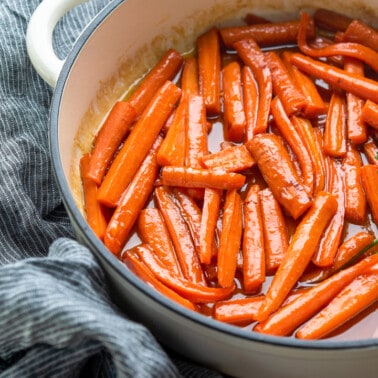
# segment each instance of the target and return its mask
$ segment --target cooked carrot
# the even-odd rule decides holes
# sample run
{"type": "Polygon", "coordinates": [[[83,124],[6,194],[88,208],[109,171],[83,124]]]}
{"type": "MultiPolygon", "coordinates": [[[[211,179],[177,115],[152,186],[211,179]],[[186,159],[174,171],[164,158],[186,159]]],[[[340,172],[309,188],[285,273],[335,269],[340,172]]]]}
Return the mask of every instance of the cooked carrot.
{"type": "Polygon", "coordinates": [[[375,224],[378,225],[378,167],[375,165],[369,165],[371,164],[360,167],[360,175],[362,183],[366,196],[375,224]]]}
{"type": "Polygon", "coordinates": [[[181,78],[181,88],[184,96],[188,94],[195,95],[199,95],[198,66],[197,59],[193,56],[188,56],[185,60],[183,67],[181,78]]]}
{"type": "Polygon", "coordinates": [[[378,104],[370,100],[367,100],[364,105],[362,109],[361,115],[361,119],[367,123],[372,127],[378,130],[378,104]]]}
{"type": "Polygon", "coordinates": [[[199,75],[199,90],[201,95],[203,96],[206,107],[207,113],[211,115],[219,114],[220,110],[220,90],[221,76],[220,78],[221,67],[220,44],[218,32],[217,28],[213,28],[198,37],[197,42],[198,67],[199,75]]]}
{"type": "MultiPolygon", "coordinates": [[[[315,38],[308,41],[307,42],[310,47],[314,49],[319,49],[327,47],[334,44],[336,42],[340,42],[342,41],[342,37],[338,38],[338,34],[335,34],[332,40],[323,36],[316,36],[315,38]]],[[[338,67],[342,67],[344,63],[344,56],[340,55],[331,55],[326,58],[327,63],[331,63],[338,67]]]]}
{"type": "Polygon", "coordinates": [[[328,9],[320,8],[315,11],[314,16],[315,25],[320,27],[334,32],[341,31],[345,31],[353,19],[338,12],[332,11],[328,9]]]}
{"type": "Polygon", "coordinates": [[[169,49],[160,60],[140,82],[135,90],[131,95],[128,100],[136,111],[138,116],[142,114],[142,113],[150,102],[155,94],[159,89],[167,80],[172,81],[180,70],[183,62],[183,57],[179,52],[173,49],[169,49]]]}
{"type": "Polygon", "coordinates": [[[369,163],[369,164],[378,165],[378,148],[374,141],[371,140],[369,141],[363,145],[364,152],[366,156],[369,163]]]}
{"type": "Polygon", "coordinates": [[[377,30],[376,30],[360,20],[354,19],[348,26],[343,35],[343,39],[346,41],[359,43],[371,48],[376,51],[378,51],[378,34],[377,30]]]}
{"type": "Polygon", "coordinates": [[[304,213],[311,206],[311,199],[302,185],[287,151],[284,146],[281,138],[273,134],[259,134],[246,144],[247,147],[254,158],[265,180],[276,198],[286,211],[295,219],[304,213]]]}
{"type": "Polygon", "coordinates": [[[359,152],[354,145],[348,143],[346,155],[342,162],[342,167],[344,172],[345,186],[345,219],[353,223],[361,224],[366,221],[367,214],[366,199],[360,179],[360,174],[359,172],[362,165],[362,160],[359,152]]]}
{"type": "Polygon", "coordinates": [[[136,117],[136,112],[129,102],[121,101],[117,101],[112,108],[104,123],[95,139],[88,170],[87,173],[87,177],[93,180],[98,185],[100,184],[108,166],[113,156],[125,138],[131,125],[136,117]]]}
{"type": "Polygon", "coordinates": [[[98,200],[102,203],[110,207],[115,207],[124,191],[132,179],[138,168],[157,138],[162,127],[172,111],[174,106],[180,97],[181,91],[176,85],[168,80],[155,95],[132,130],[110,167],[98,191],[98,200]]]}
{"type": "Polygon", "coordinates": [[[270,21],[266,19],[266,18],[253,13],[249,13],[244,17],[244,21],[249,25],[262,24],[269,23],[270,21]]]}
{"type": "Polygon", "coordinates": [[[268,126],[268,122],[270,110],[270,106],[272,95],[272,79],[271,74],[263,53],[256,42],[252,39],[240,40],[233,45],[239,56],[244,63],[250,67],[257,82],[258,86],[258,110],[256,122],[256,126],[254,132],[255,134],[265,132],[268,126]]]}
{"type": "Polygon", "coordinates": [[[237,259],[241,242],[242,228],[242,203],[240,195],[235,188],[226,192],[225,200],[223,208],[222,219],[222,229],[220,235],[217,264],[218,270],[218,284],[222,287],[231,287],[234,281],[237,264],[237,259]]]}
{"type": "Polygon", "coordinates": [[[280,308],[265,321],[255,326],[253,331],[279,336],[289,336],[298,327],[308,320],[326,305],[342,290],[369,267],[375,264],[378,260],[378,256],[371,256],[363,260],[357,264],[334,275],[325,280],[321,283],[300,295],[288,304],[280,308]]]}
{"type": "Polygon", "coordinates": [[[325,337],[331,332],[339,327],[351,319],[378,300],[378,273],[367,274],[367,273],[357,277],[347,286],[322,310],[297,331],[296,337],[302,339],[317,339],[325,337]]]}
{"type": "Polygon", "coordinates": [[[80,173],[82,184],[83,189],[84,205],[84,209],[86,214],[86,218],[89,225],[96,235],[97,235],[102,241],[106,230],[107,224],[104,207],[98,202],[97,197],[98,186],[93,180],[87,177],[87,175],[91,158],[91,155],[88,153],[84,154],[80,160],[80,173]]]}
{"type": "Polygon", "coordinates": [[[205,168],[212,169],[218,169],[223,170],[229,172],[238,172],[253,167],[255,164],[255,162],[246,146],[243,144],[239,145],[230,145],[225,148],[213,153],[205,155],[201,159],[202,164],[205,168]]]}
{"type": "Polygon", "coordinates": [[[240,65],[237,61],[233,61],[225,65],[222,70],[223,87],[223,95],[224,129],[226,139],[230,141],[239,142],[243,141],[245,133],[246,119],[244,108],[240,65]]]}
{"type": "Polygon", "coordinates": [[[283,260],[274,277],[269,287],[265,298],[259,311],[258,320],[263,321],[267,319],[270,314],[279,308],[306,268],[327,225],[337,210],[337,201],[334,196],[326,192],[319,192],[311,207],[301,220],[292,238],[287,251],[284,256],[283,260]]]}
{"type": "Polygon", "coordinates": [[[193,241],[191,237],[189,228],[182,215],[178,206],[175,204],[173,196],[170,190],[163,186],[161,186],[156,188],[154,194],[156,203],[162,214],[168,228],[182,272],[185,278],[190,281],[201,285],[206,285],[206,282],[193,241]]]}
{"type": "Polygon", "coordinates": [[[274,273],[279,267],[288,248],[289,240],[288,232],[283,214],[280,205],[273,195],[271,190],[268,187],[259,192],[260,205],[264,240],[265,258],[265,270],[270,274],[274,273]]]}
{"type": "Polygon", "coordinates": [[[229,172],[218,170],[214,170],[186,167],[168,166],[162,168],[162,181],[164,185],[173,186],[178,186],[190,188],[204,188],[208,187],[222,189],[239,189],[245,184],[245,176],[237,173],[229,172]]]}
{"type": "Polygon", "coordinates": [[[161,143],[160,136],[155,142],[150,151],[141,164],[130,183],[122,195],[116,208],[108,224],[104,238],[104,244],[113,254],[118,255],[124,246],[137,219],[140,212],[146,203],[153,190],[155,181],[158,175],[158,167],[156,159],[157,150],[161,143]]]}

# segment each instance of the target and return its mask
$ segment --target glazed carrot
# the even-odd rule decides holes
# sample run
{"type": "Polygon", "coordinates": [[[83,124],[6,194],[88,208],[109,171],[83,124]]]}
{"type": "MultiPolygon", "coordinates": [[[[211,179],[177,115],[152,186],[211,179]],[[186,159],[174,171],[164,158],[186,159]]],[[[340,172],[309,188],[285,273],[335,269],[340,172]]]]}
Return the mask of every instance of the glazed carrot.
{"type": "Polygon", "coordinates": [[[175,204],[173,196],[170,190],[164,186],[160,186],[155,189],[154,195],[156,203],[162,214],[170,234],[183,275],[186,279],[197,284],[206,285],[206,281],[197,255],[193,241],[191,237],[189,228],[182,215],[178,206],[175,204]]]}
{"type": "Polygon", "coordinates": [[[303,180],[303,185],[311,198],[314,188],[314,173],[312,161],[309,152],[296,128],[288,117],[283,104],[279,97],[275,97],[272,101],[271,106],[271,113],[275,122],[275,124],[283,137],[295,155],[299,163],[303,180]]]}
{"type": "Polygon", "coordinates": [[[146,208],[140,212],[137,223],[138,235],[143,243],[151,246],[151,247],[162,262],[177,275],[182,275],[177,258],[168,229],[160,210],[156,208],[146,208]]]}
{"type": "Polygon", "coordinates": [[[315,25],[320,27],[334,32],[341,31],[345,31],[353,20],[353,19],[342,14],[341,13],[322,8],[320,8],[315,11],[314,16],[315,25]]]}
{"type": "Polygon", "coordinates": [[[328,110],[324,134],[324,143],[323,148],[325,153],[330,156],[335,157],[344,157],[346,153],[346,109],[345,96],[335,91],[332,95],[328,110]]]}
{"type": "Polygon", "coordinates": [[[219,212],[222,195],[222,191],[218,189],[206,188],[205,190],[202,211],[201,223],[200,228],[200,254],[199,254],[201,263],[206,264],[210,264],[213,255],[212,251],[215,246],[215,235],[216,227],[219,215],[219,212]]]}
{"type": "MultiPolygon", "coordinates": [[[[299,30],[300,24],[300,20],[292,20],[294,21],[289,21],[269,23],[252,25],[231,27],[225,27],[220,29],[220,35],[226,47],[231,48],[235,42],[242,40],[253,39],[261,46],[268,46],[285,45],[296,42],[297,35],[299,30]]],[[[309,36],[314,35],[314,25],[309,25],[308,30],[309,36]]]]}
{"type": "Polygon", "coordinates": [[[87,173],[87,177],[93,180],[98,185],[100,184],[111,159],[125,138],[131,125],[136,117],[136,112],[129,102],[121,101],[117,101],[112,108],[104,123],[95,139],[88,170],[87,173]]]}
{"type": "Polygon", "coordinates": [[[334,196],[326,192],[319,192],[308,212],[304,216],[300,222],[290,242],[288,250],[285,254],[282,262],[275,275],[269,287],[265,298],[259,311],[258,320],[263,321],[267,319],[270,314],[279,308],[306,268],[328,223],[335,213],[337,209],[337,201],[334,196]]]}
{"type": "Polygon", "coordinates": [[[222,70],[223,87],[223,99],[225,130],[224,130],[226,139],[230,141],[239,142],[243,141],[245,133],[246,119],[244,109],[240,64],[236,61],[233,61],[225,65],[222,70]]]}
{"type": "Polygon", "coordinates": [[[248,25],[263,24],[271,22],[264,17],[251,13],[249,13],[244,17],[244,20],[248,25]]]}
{"type": "Polygon", "coordinates": [[[272,76],[273,92],[276,96],[278,96],[288,116],[302,112],[306,105],[306,100],[301,90],[296,85],[296,83],[293,79],[281,58],[275,51],[270,51],[265,53],[265,58],[272,76]]]}
{"type": "Polygon", "coordinates": [[[244,226],[242,243],[243,263],[243,288],[245,292],[253,292],[259,290],[265,279],[265,272],[266,274],[265,263],[264,235],[260,196],[260,186],[256,184],[250,187],[243,202],[243,220],[244,226]]]}
{"type": "Polygon", "coordinates": [[[354,19],[348,26],[343,35],[343,39],[346,41],[359,43],[371,48],[376,51],[378,51],[378,31],[366,24],[360,20],[354,19]]]}
{"type": "Polygon", "coordinates": [[[239,189],[245,184],[245,176],[237,173],[229,172],[218,170],[212,170],[197,168],[172,166],[162,167],[162,181],[164,185],[171,186],[178,186],[190,188],[204,188],[208,187],[222,189],[239,189]]]}
{"type": "Polygon", "coordinates": [[[283,306],[274,313],[265,321],[255,326],[253,331],[279,336],[286,336],[291,334],[298,327],[308,320],[326,305],[349,284],[369,267],[375,264],[378,260],[377,256],[371,256],[363,260],[357,264],[336,274],[325,280],[321,283],[300,295],[288,304],[283,306]]]}
{"type": "Polygon", "coordinates": [[[378,148],[374,141],[371,140],[369,141],[363,145],[364,152],[368,160],[369,164],[371,164],[378,165],[378,148]]]}
{"type": "Polygon", "coordinates": [[[342,167],[344,172],[345,186],[345,219],[353,223],[361,224],[366,221],[367,214],[366,199],[360,179],[360,169],[362,165],[361,155],[354,145],[348,143],[346,155],[342,162],[342,167]]]}
{"type": "Polygon", "coordinates": [[[244,65],[241,72],[242,80],[243,97],[243,101],[245,117],[246,124],[245,129],[245,141],[252,139],[255,133],[257,118],[258,111],[259,95],[258,84],[254,76],[250,67],[246,65],[244,65]]]}
{"type": "Polygon", "coordinates": [[[171,82],[167,81],[155,95],[132,130],[121,149],[114,160],[98,191],[98,200],[102,203],[110,207],[115,207],[125,189],[132,179],[138,168],[155,141],[162,127],[172,111],[174,106],[180,97],[181,91],[176,85],[171,82]]]}
{"type": "Polygon", "coordinates": [[[281,138],[276,135],[270,134],[259,134],[246,144],[247,147],[254,158],[265,180],[276,198],[286,211],[295,219],[304,213],[311,206],[311,200],[296,173],[292,162],[287,151],[284,146],[281,138]]]}
{"type": "Polygon", "coordinates": [[[197,42],[198,67],[199,75],[199,90],[205,101],[206,109],[208,114],[215,115],[220,112],[220,85],[221,79],[220,77],[221,67],[220,44],[218,32],[217,28],[213,28],[198,37],[197,42]]]}
{"type": "Polygon", "coordinates": [[[83,188],[84,206],[87,221],[89,225],[96,235],[97,235],[102,241],[106,230],[107,224],[106,218],[103,206],[98,202],[97,197],[98,186],[93,180],[88,178],[87,175],[91,158],[91,154],[87,153],[80,158],[80,174],[83,188]]]}
{"type": "Polygon", "coordinates": [[[188,56],[185,60],[182,72],[181,79],[181,87],[183,94],[183,96],[188,94],[197,95],[199,94],[198,70],[198,66],[197,59],[192,56],[188,56]]]}
{"type": "Polygon", "coordinates": [[[222,287],[231,287],[234,281],[237,264],[237,259],[241,242],[242,228],[242,203],[240,195],[235,188],[226,192],[225,200],[223,208],[222,223],[222,229],[220,235],[217,264],[218,268],[218,284],[222,287]]]}
{"type": "Polygon", "coordinates": [[[367,273],[357,277],[347,286],[321,311],[296,332],[296,337],[302,339],[316,339],[323,338],[346,322],[351,319],[378,300],[378,273],[367,274],[367,273]]]}
{"type": "Polygon", "coordinates": [[[361,119],[367,123],[372,127],[378,130],[378,104],[370,100],[367,100],[364,105],[362,109],[361,115],[361,119]]]}
{"type": "Polygon", "coordinates": [[[113,254],[118,255],[124,246],[137,219],[140,212],[146,203],[153,190],[154,184],[158,174],[158,167],[156,159],[156,152],[161,143],[160,136],[155,142],[150,151],[142,163],[128,186],[122,195],[116,208],[108,224],[104,238],[104,244],[113,254]]]}
{"type": "Polygon", "coordinates": [[[201,162],[204,167],[208,169],[218,169],[223,170],[229,172],[236,172],[251,168],[255,165],[255,162],[246,146],[243,144],[239,145],[230,145],[225,148],[213,153],[205,155],[201,158],[201,162]]]}
{"type": "Polygon", "coordinates": [[[265,269],[270,274],[276,271],[280,265],[287,250],[289,243],[289,239],[285,221],[280,205],[273,195],[271,190],[268,187],[259,192],[260,205],[261,211],[262,225],[264,238],[265,260],[265,269]]]}
{"type": "Polygon", "coordinates": [[[360,175],[362,183],[370,209],[371,210],[374,222],[378,225],[378,166],[369,164],[361,167],[360,170],[360,175]]]}
{"type": "Polygon", "coordinates": [[[256,122],[256,126],[254,130],[255,134],[264,132],[267,130],[270,108],[270,104],[272,96],[272,80],[271,73],[267,64],[264,53],[261,50],[258,45],[252,38],[248,40],[240,40],[233,45],[239,56],[245,65],[249,66],[258,84],[258,110],[256,122]]]}
{"type": "Polygon", "coordinates": [[[167,80],[172,81],[179,71],[183,62],[183,58],[179,52],[173,49],[169,49],[155,66],[147,74],[139,84],[128,100],[136,111],[138,116],[142,114],[145,109],[152,99],[155,94],[159,89],[167,80]]]}
{"type": "Polygon", "coordinates": [[[224,300],[230,297],[235,289],[235,284],[232,285],[226,288],[213,287],[209,287],[197,284],[185,279],[183,279],[175,275],[160,262],[153,253],[151,249],[142,245],[134,248],[138,255],[160,281],[182,296],[195,303],[204,303],[215,302],[220,300],[224,300]]]}

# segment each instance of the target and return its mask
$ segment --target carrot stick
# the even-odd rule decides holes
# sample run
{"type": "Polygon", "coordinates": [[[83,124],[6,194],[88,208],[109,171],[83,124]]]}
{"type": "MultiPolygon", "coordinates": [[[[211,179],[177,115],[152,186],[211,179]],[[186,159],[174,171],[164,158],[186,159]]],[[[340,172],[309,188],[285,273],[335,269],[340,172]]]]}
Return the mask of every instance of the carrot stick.
{"type": "Polygon", "coordinates": [[[164,185],[171,186],[177,186],[191,188],[204,188],[208,187],[222,189],[239,189],[245,184],[245,176],[237,173],[229,172],[218,170],[212,170],[197,168],[172,166],[162,167],[162,181],[164,185]]]}
{"type": "Polygon", "coordinates": [[[152,99],[155,94],[164,83],[169,80],[170,81],[174,79],[181,67],[183,62],[183,58],[179,52],[173,49],[169,49],[155,66],[151,70],[138,85],[134,92],[131,95],[128,100],[136,111],[138,116],[140,116],[152,99]]]}
{"type": "Polygon", "coordinates": [[[188,56],[185,60],[182,72],[181,79],[181,87],[183,94],[183,96],[188,95],[199,95],[198,69],[198,65],[197,60],[194,56],[188,56]]]}
{"type": "Polygon", "coordinates": [[[359,43],[371,48],[376,51],[378,51],[378,31],[366,24],[360,20],[354,19],[348,26],[343,35],[343,38],[345,41],[359,43]]]}
{"type": "Polygon", "coordinates": [[[309,319],[324,307],[334,297],[357,277],[369,267],[375,264],[378,260],[378,256],[371,256],[354,265],[347,269],[341,271],[308,290],[286,305],[280,308],[265,321],[255,326],[253,331],[279,336],[288,336],[298,327],[309,319]]]}
{"type": "Polygon", "coordinates": [[[104,238],[104,244],[113,254],[118,255],[124,246],[137,219],[140,212],[146,203],[153,190],[154,184],[158,174],[158,167],[156,159],[156,153],[161,141],[160,136],[156,141],[138,169],[132,180],[122,195],[116,208],[108,224],[104,238]]]}
{"type": "Polygon", "coordinates": [[[347,286],[321,311],[310,320],[296,332],[296,337],[302,339],[316,339],[323,338],[346,322],[351,319],[378,300],[378,273],[364,274],[357,277],[347,286]]]}
{"type": "Polygon", "coordinates": [[[222,230],[220,236],[218,255],[218,284],[222,287],[231,287],[234,281],[237,264],[237,259],[241,242],[242,228],[242,202],[239,193],[234,189],[226,192],[225,201],[223,208],[222,225],[222,230]]]}
{"type": "Polygon", "coordinates": [[[313,17],[316,25],[320,27],[334,32],[341,31],[345,31],[353,19],[342,14],[341,13],[322,8],[316,10],[313,17]]]}
{"type": "Polygon", "coordinates": [[[296,229],[283,260],[274,277],[269,287],[265,298],[259,311],[258,320],[263,321],[267,319],[270,314],[279,308],[306,268],[328,223],[335,213],[337,209],[337,201],[334,196],[326,192],[319,192],[308,212],[304,216],[296,229]]]}
{"type": "Polygon", "coordinates": [[[276,271],[280,265],[288,248],[289,243],[289,239],[285,221],[281,208],[278,202],[274,197],[270,189],[266,188],[261,190],[259,194],[264,241],[265,257],[265,270],[270,274],[276,271]]]}
{"type": "Polygon", "coordinates": [[[103,206],[98,202],[97,197],[98,186],[93,180],[87,177],[88,172],[91,158],[91,154],[87,153],[80,158],[80,173],[82,182],[84,201],[84,207],[86,214],[86,218],[89,225],[96,235],[102,240],[103,240],[107,225],[106,217],[103,206]]]}
{"type": "Polygon", "coordinates": [[[342,167],[344,172],[345,184],[345,219],[353,223],[361,224],[366,221],[367,214],[366,199],[360,179],[360,169],[362,165],[361,155],[354,145],[348,143],[347,153],[342,162],[342,167]]]}
{"type": "Polygon", "coordinates": [[[378,225],[378,167],[375,165],[365,165],[360,168],[360,176],[362,183],[370,209],[372,213],[373,219],[376,225],[378,225]]]}
{"type": "Polygon", "coordinates": [[[252,39],[247,40],[241,40],[234,43],[234,47],[243,62],[248,66],[249,66],[257,82],[259,94],[258,101],[258,110],[256,122],[256,126],[254,132],[255,134],[264,132],[267,130],[272,94],[272,79],[270,70],[265,59],[265,55],[260,49],[257,43],[252,39]]]}
{"type": "Polygon", "coordinates": [[[213,28],[198,37],[197,42],[198,67],[199,73],[199,90],[205,101],[206,109],[208,114],[215,115],[220,112],[220,85],[221,79],[220,77],[221,67],[220,44],[218,32],[217,28],[213,28]]]}
{"type": "Polygon", "coordinates": [[[372,127],[378,130],[378,104],[370,100],[367,100],[364,105],[362,109],[361,115],[361,119],[372,127]]]}
{"type": "Polygon", "coordinates": [[[98,191],[98,200],[102,203],[110,207],[116,207],[120,197],[132,179],[138,168],[152,146],[158,136],[161,129],[172,111],[174,106],[180,97],[181,91],[176,85],[171,82],[167,81],[155,95],[132,130],[121,149],[114,160],[98,191]]]}
{"type": "Polygon", "coordinates": [[[128,133],[130,127],[136,117],[136,112],[129,102],[117,101],[112,108],[94,141],[94,147],[92,151],[89,166],[87,173],[87,177],[93,180],[98,185],[100,184],[111,159],[128,133]]]}
{"type": "Polygon", "coordinates": [[[241,71],[240,64],[236,61],[232,61],[225,66],[222,71],[223,85],[224,110],[225,134],[227,140],[237,142],[243,141],[245,133],[246,119],[244,109],[242,89],[241,78],[241,71]]]}
{"type": "Polygon", "coordinates": [[[286,211],[295,219],[296,219],[306,211],[311,204],[311,200],[296,173],[292,162],[287,151],[284,146],[280,137],[272,134],[259,134],[246,144],[247,147],[254,158],[265,180],[276,198],[286,211]]]}
{"type": "Polygon", "coordinates": [[[183,275],[187,279],[194,283],[202,285],[206,285],[206,281],[191,237],[189,228],[173,198],[171,191],[163,186],[155,188],[155,201],[162,214],[165,221],[171,237],[183,275]]]}
{"type": "Polygon", "coordinates": [[[364,152],[366,156],[369,163],[369,164],[378,165],[378,148],[374,141],[371,140],[369,141],[363,145],[364,152]]]}

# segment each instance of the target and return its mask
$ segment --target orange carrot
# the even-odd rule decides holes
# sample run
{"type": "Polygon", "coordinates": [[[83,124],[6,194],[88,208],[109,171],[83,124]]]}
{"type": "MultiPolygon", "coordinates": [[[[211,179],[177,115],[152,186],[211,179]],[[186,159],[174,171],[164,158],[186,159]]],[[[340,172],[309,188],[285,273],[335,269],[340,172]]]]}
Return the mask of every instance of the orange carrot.
{"type": "Polygon", "coordinates": [[[198,65],[197,60],[194,56],[188,56],[185,60],[182,72],[181,79],[181,88],[184,96],[189,94],[192,95],[199,95],[198,69],[198,65]]]}
{"type": "Polygon", "coordinates": [[[373,219],[376,225],[378,225],[378,167],[375,165],[365,165],[360,168],[360,175],[362,183],[370,209],[372,213],[373,219]]]}
{"type": "Polygon", "coordinates": [[[371,48],[376,51],[378,51],[378,31],[366,24],[360,20],[354,19],[348,26],[343,35],[344,41],[353,42],[359,43],[371,48]]]}
{"type": "Polygon", "coordinates": [[[117,101],[112,108],[104,123],[95,139],[88,170],[87,177],[93,180],[98,185],[100,184],[111,159],[125,138],[131,125],[136,117],[136,112],[129,102],[117,101]]]}
{"type": "Polygon", "coordinates": [[[174,106],[180,97],[181,91],[176,85],[171,82],[167,81],[155,95],[132,130],[121,149],[114,160],[98,191],[98,200],[110,207],[115,207],[124,191],[155,141],[163,125],[172,111],[174,106]]]}
{"type": "Polygon", "coordinates": [[[161,138],[159,137],[154,144],[146,157],[143,161],[129,185],[122,195],[118,205],[115,210],[108,224],[104,238],[104,244],[113,254],[118,255],[124,246],[137,219],[140,212],[146,203],[153,190],[154,184],[158,174],[158,167],[156,159],[156,152],[161,143],[161,138]]]}
{"type": "Polygon", "coordinates": [[[207,113],[213,115],[220,113],[220,84],[221,80],[220,75],[221,67],[220,44],[218,32],[217,28],[213,28],[198,37],[197,42],[198,67],[199,73],[199,87],[200,93],[203,97],[205,102],[207,113]]]}
{"type": "Polygon", "coordinates": [[[369,164],[378,165],[378,148],[374,141],[371,140],[369,141],[363,145],[364,151],[365,154],[369,163],[369,164]]]}
{"type": "Polygon", "coordinates": [[[222,189],[239,189],[245,184],[245,176],[237,173],[229,172],[218,170],[212,170],[196,168],[171,166],[167,166],[162,168],[162,181],[164,185],[173,186],[178,186],[190,188],[204,188],[208,187],[222,189]]]}
{"type": "Polygon", "coordinates": [[[259,311],[258,320],[263,321],[267,319],[270,314],[278,309],[305,270],[328,223],[335,213],[337,209],[337,201],[334,196],[326,192],[319,192],[312,206],[302,219],[299,224],[293,236],[288,249],[279,268],[278,269],[269,287],[265,298],[259,311]]]}
{"type": "Polygon", "coordinates": [[[361,115],[361,119],[367,123],[372,127],[378,130],[378,104],[370,100],[367,100],[364,105],[362,109],[361,115]]]}
{"type": "Polygon", "coordinates": [[[227,191],[225,198],[225,202],[223,207],[222,226],[220,237],[218,253],[218,282],[221,287],[228,287],[233,285],[237,264],[237,258],[240,246],[242,231],[242,202],[239,193],[234,189],[227,191]]]}
{"type": "Polygon", "coordinates": [[[322,8],[316,10],[313,17],[316,25],[320,27],[334,32],[341,31],[345,31],[353,19],[342,14],[341,13],[322,8]]]}

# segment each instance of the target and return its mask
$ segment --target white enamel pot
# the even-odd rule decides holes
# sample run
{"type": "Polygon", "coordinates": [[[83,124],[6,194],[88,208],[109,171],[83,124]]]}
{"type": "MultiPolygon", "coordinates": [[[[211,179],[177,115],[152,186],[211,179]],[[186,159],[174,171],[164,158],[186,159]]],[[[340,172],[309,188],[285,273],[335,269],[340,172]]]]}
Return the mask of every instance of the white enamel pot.
{"type": "Polygon", "coordinates": [[[89,228],[82,214],[78,173],[78,159],[82,153],[88,151],[97,127],[114,101],[123,96],[126,88],[149,67],[153,65],[167,48],[174,47],[183,52],[189,49],[197,35],[212,25],[237,19],[248,12],[266,13],[278,19],[288,19],[301,8],[320,7],[341,11],[348,15],[364,18],[373,25],[378,16],[378,0],[332,0],[309,1],[303,0],[192,0],[188,1],[168,0],[113,0],[87,25],[64,61],[59,60],[54,54],[51,43],[53,27],[69,8],[83,2],[79,0],[44,0],[31,19],[27,35],[27,42],[29,55],[37,71],[55,89],[51,107],[49,130],[53,165],[64,202],[80,241],[87,245],[98,259],[106,272],[112,287],[113,298],[128,314],[148,327],[162,344],[166,345],[188,358],[232,376],[249,377],[320,377],[359,377],[363,378],[376,377],[378,370],[378,334],[368,338],[361,334],[361,339],[307,341],[263,335],[218,322],[188,310],[168,300],[143,283],[108,251],[89,228]]]}

